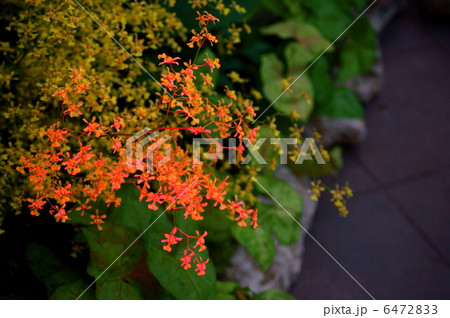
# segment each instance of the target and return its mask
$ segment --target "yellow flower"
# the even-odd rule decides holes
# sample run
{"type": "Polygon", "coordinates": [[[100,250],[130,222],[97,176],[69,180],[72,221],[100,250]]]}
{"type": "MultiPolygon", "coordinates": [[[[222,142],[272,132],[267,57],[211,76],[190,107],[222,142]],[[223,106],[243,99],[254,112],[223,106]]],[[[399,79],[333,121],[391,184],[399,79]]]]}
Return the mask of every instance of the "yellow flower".
{"type": "Polygon", "coordinates": [[[245,79],[241,78],[239,74],[235,71],[233,71],[227,74],[227,75],[231,80],[232,82],[237,83],[245,83],[249,81],[249,79],[245,79]]]}

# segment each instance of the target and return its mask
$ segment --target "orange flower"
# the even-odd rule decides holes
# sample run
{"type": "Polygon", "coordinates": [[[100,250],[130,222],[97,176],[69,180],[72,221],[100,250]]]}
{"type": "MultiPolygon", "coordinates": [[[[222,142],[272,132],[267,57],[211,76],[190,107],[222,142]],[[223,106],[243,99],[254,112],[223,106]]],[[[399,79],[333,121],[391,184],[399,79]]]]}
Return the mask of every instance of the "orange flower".
{"type": "Polygon", "coordinates": [[[205,63],[210,67],[211,72],[213,72],[214,68],[220,68],[220,63],[219,65],[220,60],[217,58],[213,59],[209,58],[208,54],[206,52],[207,58],[204,59],[205,63]]]}
{"type": "Polygon", "coordinates": [[[257,220],[258,222],[258,212],[257,214],[258,210],[256,209],[255,209],[252,214],[251,218],[251,222],[250,225],[254,228],[256,228],[258,225],[257,220]]]}
{"type": "Polygon", "coordinates": [[[169,56],[168,56],[164,53],[158,55],[158,59],[163,59],[163,62],[159,63],[159,65],[166,64],[174,64],[179,65],[179,63],[175,61],[182,59],[179,57],[177,57],[173,58],[169,56]]]}
{"type": "Polygon", "coordinates": [[[82,120],[89,125],[85,128],[82,130],[88,133],[87,134],[89,137],[93,132],[97,138],[105,132],[100,128],[100,124],[95,122],[96,121],[96,117],[94,116],[91,121],[92,122],[89,122],[85,119],[82,120]]]}
{"type": "Polygon", "coordinates": [[[200,133],[211,133],[211,130],[208,130],[201,127],[192,127],[188,128],[189,130],[190,131],[196,135],[200,133]]]}
{"type": "Polygon", "coordinates": [[[174,235],[176,232],[177,231],[175,227],[171,232],[170,234],[164,234],[166,239],[160,241],[163,243],[167,243],[167,245],[163,246],[163,249],[169,252],[173,249],[172,248],[171,245],[175,245],[176,244],[183,239],[179,237],[177,237],[174,235]]]}
{"type": "Polygon", "coordinates": [[[57,201],[63,205],[68,202],[71,201],[71,197],[70,196],[72,193],[72,191],[68,189],[70,189],[72,185],[70,183],[65,186],[61,186],[58,188],[54,190],[54,196],[57,201]]]}
{"type": "Polygon", "coordinates": [[[74,117],[77,115],[82,115],[82,113],[79,109],[83,104],[83,102],[80,102],[77,104],[70,102],[67,104],[69,105],[67,110],[64,111],[64,114],[69,114],[70,117],[74,117]]]}
{"type": "Polygon", "coordinates": [[[101,215],[98,214],[99,211],[97,210],[95,215],[92,215],[90,216],[92,220],[90,223],[91,224],[96,224],[98,229],[99,230],[101,231],[103,229],[101,225],[101,224],[105,223],[104,220],[107,216],[105,214],[101,215]]]}
{"type": "Polygon", "coordinates": [[[68,131],[65,129],[57,129],[55,128],[59,127],[59,122],[58,122],[47,129],[47,135],[49,139],[50,142],[52,142],[51,147],[57,147],[61,146],[61,142],[65,142],[67,140],[64,136],[68,134],[68,131]]]}
{"type": "Polygon", "coordinates": [[[72,79],[76,79],[75,80],[78,78],[81,79],[82,77],[82,73],[86,72],[85,71],[84,69],[78,69],[80,70],[70,68],[69,69],[72,73],[73,74],[69,77],[72,79]]]}
{"type": "Polygon", "coordinates": [[[196,264],[197,268],[195,269],[196,273],[198,271],[197,275],[200,276],[205,275],[206,265],[209,261],[209,257],[204,263],[203,261],[201,257],[200,256],[200,261],[202,261],[196,264]]]}
{"type": "Polygon", "coordinates": [[[38,216],[40,215],[38,211],[38,210],[42,209],[46,202],[41,198],[37,197],[39,198],[34,199],[28,198],[27,201],[31,203],[27,206],[30,208],[31,208],[31,215],[38,216]]]}
{"type": "Polygon", "coordinates": [[[205,250],[206,248],[205,243],[205,239],[204,239],[207,234],[206,230],[203,235],[199,236],[199,232],[197,230],[196,233],[199,237],[198,236],[197,241],[194,247],[195,249],[198,245],[199,247],[198,252],[201,252],[205,250]]]}
{"type": "Polygon", "coordinates": [[[182,261],[181,268],[182,266],[185,270],[189,270],[187,269],[191,268],[191,260],[192,258],[195,254],[193,252],[189,253],[188,250],[185,250],[184,252],[184,256],[181,258],[179,259],[182,261]]]}
{"type": "Polygon", "coordinates": [[[203,83],[204,85],[208,85],[212,87],[215,85],[212,83],[212,79],[214,79],[208,74],[201,73],[200,75],[201,75],[203,79],[203,83]]]}
{"type": "Polygon", "coordinates": [[[82,83],[78,84],[76,89],[75,92],[76,94],[80,94],[85,90],[89,89],[90,82],[88,82],[84,84],[82,83]]]}
{"type": "Polygon", "coordinates": [[[55,217],[57,222],[61,221],[61,222],[65,223],[69,218],[67,215],[65,208],[66,208],[66,205],[64,203],[59,209],[56,205],[55,209],[57,213],[56,213],[55,217]]]}
{"type": "Polygon", "coordinates": [[[83,216],[86,209],[87,210],[88,210],[92,208],[92,206],[88,206],[87,203],[89,202],[89,198],[85,203],[81,204],[80,206],[76,208],[77,211],[81,211],[81,216],[83,216]]]}
{"type": "Polygon", "coordinates": [[[114,119],[114,121],[113,125],[110,126],[110,128],[115,128],[118,133],[122,127],[125,127],[125,124],[123,118],[122,118],[118,116],[118,117],[114,119]]]}
{"type": "Polygon", "coordinates": [[[197,10],[198,18],[197,16],[196,20],[199,20],[199,25],[201,26],[205,26],[207,25],[209,21],[212,21],[215,25],[215,21],[220,21],[220,20],[212,15],[206,11],[205,10],[203,15],[199,12],[197,10]]]}

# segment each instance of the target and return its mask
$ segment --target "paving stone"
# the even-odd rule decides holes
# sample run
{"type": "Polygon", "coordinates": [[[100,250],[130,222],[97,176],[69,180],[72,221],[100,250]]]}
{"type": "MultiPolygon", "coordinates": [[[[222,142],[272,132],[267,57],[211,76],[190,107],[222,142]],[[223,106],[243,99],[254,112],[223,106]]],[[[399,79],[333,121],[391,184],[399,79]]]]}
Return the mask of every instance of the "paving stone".
{"type": "Polygon", "coordinates": [[[375,103],[369,105],[366,115],[367,119],[368,134],[366,139],[358,148],[358,155],[373,173],[383,182],[390,182],[426,170],[435,169],[450,162],[450,153],[447,149],[450,132],[450,126],[448,122],[450,115],[450,108],[448,104],[450,93],[448,86],[450,79],[450,66],[447,55],[441,49],[432,49],[406,56],[395,63],[386,62],[386,71],[385,88],[375,103]]]}
{"type": "MultiPolygon", "coordinates": [[[[329,202],[323,203],[316,217],[311,233],[346,269],[353,276],[377,299],[440,299],[450,297],[450,272],[448,267],[407,222],[388,199],[381,192],[360,197],[349,202],[350,215],[346,218],[341,218],[329,202]]],[[[369,297],[317,244],[310,239],[307,240],[304,266],[299,279],[291,290],[298,299],[369,299],[369,297]]]]}
{"type": "Polygon", "coordinates": [[[437,172],[433,175],[429,177],[420,179],[414,182],[404,184],[388,190],[403,209],[424,232],[430,239],[432,244],[443,253],[448,262],[450,263],[450,237],[449,233],[450,225],[450,166],[437,172]]]}

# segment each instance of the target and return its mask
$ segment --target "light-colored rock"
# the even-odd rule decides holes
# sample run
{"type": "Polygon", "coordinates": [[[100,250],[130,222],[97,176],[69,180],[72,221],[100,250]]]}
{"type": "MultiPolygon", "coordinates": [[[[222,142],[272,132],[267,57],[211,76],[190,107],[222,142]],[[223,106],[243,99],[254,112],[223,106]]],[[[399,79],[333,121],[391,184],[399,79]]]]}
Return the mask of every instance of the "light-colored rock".
{"type": "Polygon", "coordinates": [[[377,56],[375,61],[370,71],[364,74],[358,76],[346,82],[345,86],[351,89],[358,97],[362,102],[366,104],[373,100],[376,95],[381,91],[383,83],[384,73],[384,66],[380,47],[378,47],[377,56]]]}
{"type": "MultiPolygon", "coordinates": [[[[374,28],[377,33],[381,33],[386,27],[402,10],[406,8],[407,4],[407,0],[378,0],[371,8],[368,12],[367,15],[374,28]]],[[[422,2],[427,2],[431,0],[425,0],[422,2]]],[[[441,0],[446,1],[448,0],[441,0]]]]}
{"type": "MultiPolygon", "coordinates": [[[[275,288],[287,290],[298,276],[301,270],[303,255],[305,250],[304,243],[306,232],[303,230],[299,239],[295,244],[288,246],[282,245],[274,238],[276,253],[271,267],[267,271],[262,272],[257,264],[243,246],[239,246],[231,260],[231,265],[226,271],[225,275],[227,279],[237,281],[244,287],[248,287],[255,292],[261,292],[271,288],[275,288]]],[[[304,229],[308,230],[311,225],[317,206],[317,202],[311,200],[308,193],[309,181],[307,178],[298,178],[292,175],[289,169],[285,167],[280,167],[275,174],[278,178],[285,180],[303,196],[303,211],[301,220],[298,220],[304,229]]]]}
{"type": "Polygon", "coordinates": [[[322,137],[320,141],[325,148],[329,148],[334,145],[341,144],[356,144],[362,141],[367,136],[367,127],[365,121],[362,119],[348,119],[342,118],[335,119],[324,116],[315,116],[311,121],[311,125],[317,129],[321,133],[322,137]]]}

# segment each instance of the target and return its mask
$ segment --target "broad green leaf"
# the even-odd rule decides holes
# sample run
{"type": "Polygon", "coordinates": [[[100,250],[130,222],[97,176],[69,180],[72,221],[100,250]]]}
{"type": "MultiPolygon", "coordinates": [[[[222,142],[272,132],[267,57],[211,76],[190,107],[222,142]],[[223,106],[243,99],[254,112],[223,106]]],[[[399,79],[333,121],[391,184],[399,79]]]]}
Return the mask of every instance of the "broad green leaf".
{"type": "Polygon", "coordinates": [[[364,114],[364,111],[361,104],[356,96],[350,89],[343,87],[336,87],[332,82],[329,72],[329,67],[328,62],[324,59],[317,62],[311,70],[311,77],[316,93],[316,103],[314,113],[318,115],[326,116],[332,118],[363,118],[364,114]]]}
{"type": "Polygon", "coordinates": [[[346,7],[344,7],[340,4],[334,1],[326,0],[316,0],[312,1],[303,1],[302,4],[308,11],[307,15],[308,22],[314,24],[318,29],[328,40],[333,41],[338,38],[351,23],[355,19],[354,15],[349,12],[346,7]]]}
{"type": "Polygon", "coordinates": [[[312,84],[308,77],[305,73],[300,77],[294,76],[290,76],[284,80],[282,63],[275,54],[271,53],[263,56],[260,70],[263,83],[263,93],[268,100],[273,103],[274,101],[273,107],[281,113],[289,116],[294,110],[300,115],[302,120],[307,120],[313,108],[314,93],[312,84]],[[285,93],[284,91],[290,83],[294,83],[285,93]],[[286,84],[284,88],[284,83],[286,84]]]}
{"type": "MultiPolygon", "coordinates": [[[[298,241],[301,233],[301,228],[297,222],[301,222],[301,216],[303,204],[303,197],[285,181],[271,176],[260,176],[257,181],[279,202],[277,203],[273,201],[270,205],[262,202],[258,203],[258,214],[260,218],[259,223],[260,226],[268,229],[274,233],[281,244],[290,245],[298,241]],[[284,209],[285,209],[289,212],[287,213],[284,209]]],[[[268,196],[267,192],[258,186],[261,195],[268,196]]]]}
{"type": "MultiPolygon", "coordinates": [[[[50,298],[52,300],[74,300],[78,298],[85,290],[89,286],[84,280],[80,279],[68,284],[63,285],[56,289],[56,290],[50,298]]],[[[91,300],[96,299],[95,294],[95,288],[90,288],[79,298],[82,300],[91,300]]]]}
{"type": "Polygon", "coordinates": [[[131,184],[124,184],[117,193],[118,197],[122,198],[121,205],[117,208],[110,208],[110,213],[106,222],[112,222],[118,225],[124,226],[134,232],[136,237],[137,236],[142,233],[149,225],[152,218],[152,214],[157,214],[157,211],[149,210],[146,203],[147,202],[139,201],[139,192],[135,185],[131,184]]]}
{"type": "Polygon", "coordinates": [[[310,70],[310,77],[313,84],[315,95],[315,112],[317,112],[317,108],[324,104],[328,103],[332,97],[335,89],[330,72],[330,67],[328,61],[324,58],[320,58],[314,65],[310,70]]]}
{"type": "Polygon", "coordinates": [[[140,290],[133,284],[124,280],[119,279],[105,280],[107,279],[102,279],[97,282],[96,293],[97,291],[97,298],[101,300],[140,300],[144,298],[140,290]]]}
{"type": "Polygon", "coordinates": [[[122,198],[121,204],[118,208],[112,207],[108,208],[108,217],[102,231],[93,226],[82,229],[88,241],[91,255],[87,270],[89,274],[95,278],[99,276],[105,269],[109,268],[96,283],[96,288],[97,298],[102,299],[142,299],[143,297],[138,286],[133,283],[134,278],[139,262],[143,257],[144,253],[144,240],[141,238],[134,242],[138,237],[148,226],[150,221],[158,212],[153,211],[148,209],[146,202],[139,202],[139,194],[135,186],[130,184],[125,184],[118,192],[118,196],[122,198]]]}
{"type": "Polygon", "coordinates": [[[375,32],[371,24],[368,19],[361,19],[348,31],[347,38],[342,48],[340,55],[340,64],[338,80],[340,82],[344,82],[358,75],[368,72],[371,68],[376,58],[377,46],[377,41],[375,32]]]}
{"type": "MultiPolygon", "coordinates": [[[[204,219],[201,224],[202,230],[208,231],[208,242],[213,243],[222,244],[227,243],[231,240],[231,235],[230,231],[235,222],[227,216],[227,211],[220,210],[218,206],[215,207],[211,204],[205,207],[205,212],[203,213],[204,219]]],[[[229,178],[228,182],[232,181],[229,178]]]]}
{"type": "Polygon", "coordinates": [[[316,109],[316,114],[326,116],[332,118],[364,118],[364,111],[362,106],[360,102],[354,93],[350,89],[343,87],[334,90],[329,101],[324,104],[320,104],[316,109]]]}
{"type": "MultiPolygon", "coordinates": [[[[289,183],[281,179],[271,176],[264,175],[258,178],[258,182],[283,206],[287,209],[291,209],[301,211],[302,203],[302,196],[295,190],[292,187],[289,183]]],[[[267,192],[258,186],[260,193],[267,195],[267,192]]]]}
{"type": "MultiPolygon", "coordinates": [[[[293,220],[289,214],[278,206],[272,205],[271,206],[265,205],[258,205],[258,208],[262,211],[263,209],[267,209],[267,213],[271,214],[272,231],[276,236],[279,242],[284,245],[289,245],[293,244],[298,241],[301,233],[301,229],[299,225],[293,220]]],[[[297,217],[299,213],[295,213],[294,211],[299,211],[298,209],[296,210],[287,210],[299,223],[300,219],[297,217]]]]}
{"type": "Polygon", "coordinates": [[[271,13],[284,18],[288,15],[297,15],[299,14],[301,10],[300,9],[298,0],[283,0],[275,2],[276,1],[270,0],[262,0],[261,2],[263,6],[267,8],[271,13]]]}
{"type": "Polygon", "coordinates": [[[79,279],[77,274],[64,265],[58,257],[49,249],[43,245],[35,244],[31,244],[26,251],[26,259],[29,265],[30,270],[36,277],[40,281],[45,284],[49,296],[59,287],[63,285],[69,284],[79,279]]]}
{"type": "Polygon", "coordinates": [[[361,11],[368,7],[368,1],[366,0],[337,0],[337,3],[348,6],[351,9],[355,9],[359,11],[361,11]]]}
{"type": "Polygon", "coordinates": [[[287,65],[288,74],[295,74],[300,75],[304,71],[311,61],[313,61],[317,56],[300,44],[295,42],[290,42],[285,48],[284,53],[287,65]]]}
{"type": "Polygon", "coordinates": [[[303,21],[298,17],[290,19],[282,21],[264,28],[260,31],[266,35],[275,35],[283,39],[296,39],[298,44],[308,53],[315,58],[327,48],[331,43],[323,37],[317,29],[316,27],[303,21]]]}
{"type": "MultiPolygon", "coordinates": [[[[181,258],[186,247],[186,239],[174,246],[171,252],[164,251],[161,241],[164,237],[164,233],[170,233],[173,227],[173,223],[167,214],[163,214],[157,221],[154,217],[155,222],[145,235],[145,241],[147,256],[147,263],[150,270],[164,288],[178,299],[215,299],[215,288],[216,276],[214,266],[211,259],[207,265],[206,274],[198,277],[194,263],[191,269],[185,271],[181,266],[181,258]]],[[[185,233],[195,235],[195,230],[199,229],[196,221],[188,220],[184,220],[181,213],[181,217],[177,218],[177,226],[182,229],[185,233]]],[[[208,251],[206,250],[198,254],[204,261],[209,257],[208,251]]],[[[196,244],[193,240],[190,244],[196,244]]]]}
{"type": "Polygon", "coordinates": [[[114,264],[103,274],[101,279],[115,279],[125,277],[132,272],[143,251],[143,242],[139,240],[135,243],[122,255],[121,255],[130,245],[136,238],[135,233],[122,226],[117,225],[112,222],[106,222],[103,227],[103,231],[99,231],[95,228],[91,227],[82,229],[88,240],[90,251],[90,261],[87,268],[88,274],[95,278],[99,276],[109,265],[114,264]]]}
{"type": "Polygon", "coordinates": [[[260,266],[262,271],[266,270],[271,266],[273,258],[275,255],[275,248],[272,236],[269,230],[259,226],[255,229],[248,227],[242,227],[235,225],[232,229],[233,235],[240,244],[244,246],[247,251],[255,260],[260,266]]]}
{"type": "Polygon", "coordinates": [[[289,293],[282,290],[276,289],[270,289],[254,296],[255,301],[256,300],[297,300],[294,296],[289,293]]]}
{"type": "Polygon", "coordinates": [[[238,288],[240,288],[240,284],[235,282],[225,281],[217,281],[216,284],[216,300],[235,300],[236,298],[235,293],[238,288]]]}
{"type": "Polygon", "coordinates": [[[337,146],[328,151],[330,156],[330,161],[323,165],[319,165],[315,160],[309,161],[311,160],[305,161],[301,164],[290,164],[289,167],[294,174],[301,176],[305,176],[313,178],[325,176],[330,175],[336,175],[339,169],[341,169],[343,165],[342,148],[337,146]]]}
{"type": "MultiPolygon", "coordinates": [[[[277,79],[282,79],[284,76],[284,66],[283,64],[274,53],[270,53],[263,55],[261,61],[262,65],[261,66],[261,75],[263,82],[267,82],[271,81],[274,77],[277,79]]],[[[273,94],[268,94],[271,95],[273,94]]]]}

